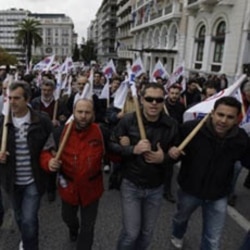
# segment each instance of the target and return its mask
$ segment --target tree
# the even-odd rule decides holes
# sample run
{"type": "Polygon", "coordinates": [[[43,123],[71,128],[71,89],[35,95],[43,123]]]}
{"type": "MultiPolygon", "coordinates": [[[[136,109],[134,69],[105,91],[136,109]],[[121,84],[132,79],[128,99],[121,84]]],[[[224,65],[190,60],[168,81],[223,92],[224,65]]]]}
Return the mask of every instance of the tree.
{"type": "Polygon", "coordinates": [[[93,41],[91,40],[90,40],[85,43],[87,44],[82,44],[81,47],[81,55],[83,59],[86,63],[90,63],[91,60],[96,60],[95,45],[93,41]]]}
{"type": "Polygon", "coordinates": [[[74,47],[72,59],[74,62],[79,61],[80,57],[80,51],[77,44],[75,44],[75,47],[74,47]]]}
{"type": "Polygon", "coordinates": [[[25,48],[26,54],[26,64],[29,64],[32,54],[32,46],[36,47],[41,45],[43,40],[39,33],[41,24],[39,21],[32,19],[24,19],[18,24],[18,28],[16,31],[16,40],[17,44],[21,45],[25,48]]]}
{"type": "Polygon", "coordinates": [[[2,48],[0,46],[0,65],[13,65],[17,64],[17,60],[15,56],[12,55],[7,52],[2,48]]]}

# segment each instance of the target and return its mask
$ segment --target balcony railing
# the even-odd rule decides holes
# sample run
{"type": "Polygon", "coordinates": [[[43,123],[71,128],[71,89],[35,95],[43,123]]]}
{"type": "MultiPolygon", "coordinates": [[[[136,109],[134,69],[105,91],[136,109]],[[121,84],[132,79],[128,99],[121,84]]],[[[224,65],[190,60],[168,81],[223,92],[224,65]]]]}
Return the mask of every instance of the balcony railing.
{"type": "Polygon", "coordinates": [[[195,3],[199,2],[197,1],[199,0],[188,0],[188,5],[195,3]]]}
{"type": "Polygon", "coordinates": [[[165,7],[165,15],[172,13],[172,11],[173,5],[171,4],[165,7]]]}

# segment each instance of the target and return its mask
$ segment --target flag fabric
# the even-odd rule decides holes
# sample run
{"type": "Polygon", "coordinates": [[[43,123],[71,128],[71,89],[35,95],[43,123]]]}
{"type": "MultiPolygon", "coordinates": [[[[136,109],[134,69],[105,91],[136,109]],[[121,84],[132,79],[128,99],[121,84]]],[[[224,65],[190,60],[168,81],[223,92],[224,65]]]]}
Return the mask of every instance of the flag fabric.
{"type": "Polygon", "coordinates": [[[56,76],[56,87],[53,94],[54,94],[54,97],[55,101],[59,100],[62,87],[62,75],[60,71],[56,76]]]}
{"type": "Polygon", "coordinates": [[[72,57],[66,57],[63,64],[61,65],[60,70],[62,73],[63,74],[68,74],[70,71],[71,70],[75,67],[74,66],[73,62],[72,57]]]}
{"type": "Polygon", "coordinates": [[[4,116],[8,115],[10,107],[9,98],[9,86],[13,81],[13,76],[9,74],[8,73],[4,81],[3,80],[4,85],[6,82],[7,87],[6,89],[6,93],[3,97],[3,106],[2,113],[4,116]]]}
{"type": "Polygon", "coordinates": [[[129,84],[127,80],[126,80],[122,82],[119,87],[116,91],[113,103],[115,107],[122,110],[124,106],[127,96],[129,88],[129,84]]]}
{"type": "Polygon", "coordinates": [[[63,95],[65,95],[70,96],[72,92],[72,87],[71,83],[72,85],[72,81],[73,79],[71,75],[69,77],[65,77],[66,79],[66,81],[65,80],[64,78],[65,83],[66,82],[65,84],[64,86],[64,82],[62,88],[63,90],[63,95]]]}
{"type": "Polygon", "coordinates": [[[184,62],[176,68],[175,69],[171,75],[170,75],[166,85],[165,84],[166,92],[174,83],[178,82],[181,84],[182,88],[182,91],[186,90],[185,89],[185,71],[184,62]],[[182,77],[182,81],[180,82],[180,80],[182,77]]]}
{"type": "Polygon", "coordinates": [[[204,117],[206,114],[211,112],[213,108],[215,102],[220,98],[226,96],[234,96],[236,92],[240,87],[242,83],[246,77],[246,75],[242,75],[236,82],[229,87],[225,89],[224,89],[200,103],[186,110],[183,116],[183,120],[186,121],[204,117]]]}
{"type": "Polygon", "coordinates": [[[140,57],[138,57],[133,63],[131,67],[132,74],[133,72],[135,75],[135,77],[137,77],[141,75],[142,73],[146,73],[146,72],[143,65],[142,61],[140,57]]]}
{"type": "Polygon", "coordinates": [[[61,66],[59,62],[58,63],[57,61],[53,63],[50,69],[52,73],[58,73],[58,71],[59,71],[61,66]]]}
{"type": "Polygon", "coordinates": [[[110,93],[110,89],[109,78],[106,78],[106,82],[99,97],[99,99],[109,99],[110,93]]]}
{"type": "Polygon", "coordinates": [[[113,61],[112,58],[103,68],[103,73],[107,78],[111,78],[114,73],[116,73],[116,69],[113,61]]]}
{"type": "Polygon", "coordinates": [[[54,61],[55,57],[55,55],[50,56],[46,57],[43,60],[36,64],[33,68],[33,70],[45,71],[49,71],[51,66],[54,61]]]}
{"type": "Polygon", "coordinates": [[[169,75],[163,65],[159,59],[157,63],[156,63],[152,72],[151,79],[152,81],[156,81],[155,79],[158,77],[164,78],[168,78],[169,76],[169,75]]]}

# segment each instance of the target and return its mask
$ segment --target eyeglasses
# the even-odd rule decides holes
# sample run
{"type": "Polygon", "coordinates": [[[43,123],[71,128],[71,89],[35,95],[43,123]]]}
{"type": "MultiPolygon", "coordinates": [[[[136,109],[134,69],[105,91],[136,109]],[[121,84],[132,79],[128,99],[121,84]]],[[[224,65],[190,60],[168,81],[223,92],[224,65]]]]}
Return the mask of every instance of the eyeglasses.
{"type": "Polygon", "coordinates": [[[163,103],[164,102],[164,98],[162,97],[153,97],[147,96],[149,97],[144,97],[144,100],[147,102],[153,103],[151,102],[155,101],[157,103],[163,103]]]}

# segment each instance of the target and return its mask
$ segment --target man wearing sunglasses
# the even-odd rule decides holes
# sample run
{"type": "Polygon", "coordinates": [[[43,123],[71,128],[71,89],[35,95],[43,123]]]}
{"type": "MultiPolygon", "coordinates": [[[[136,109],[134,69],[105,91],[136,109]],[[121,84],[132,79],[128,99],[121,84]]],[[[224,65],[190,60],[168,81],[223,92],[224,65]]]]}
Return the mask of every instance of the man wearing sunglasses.
{"type": "Polygon", "coordinates": [[[142,119],[146,134],[146,139],[141,139],[135,112],[127,114],[121,119],[114,133],[114,138],[117,142],[114,146],[115,151],[122,156],[121,168],[123,179],[120,187],[122,208],[123,226],[117,245],[117,250],[143,250],[148,249],[152,238],[154,227],[156,223],[163,197],[163,186],[165,174],[168,164],[168,151],[171,146],[175,144],[177,133],[177,123],[163,112],[164,100],[165,91],[162,85],[157,83],[150,83],[146,85],[141,94],[142,114],[142,119]]]}

